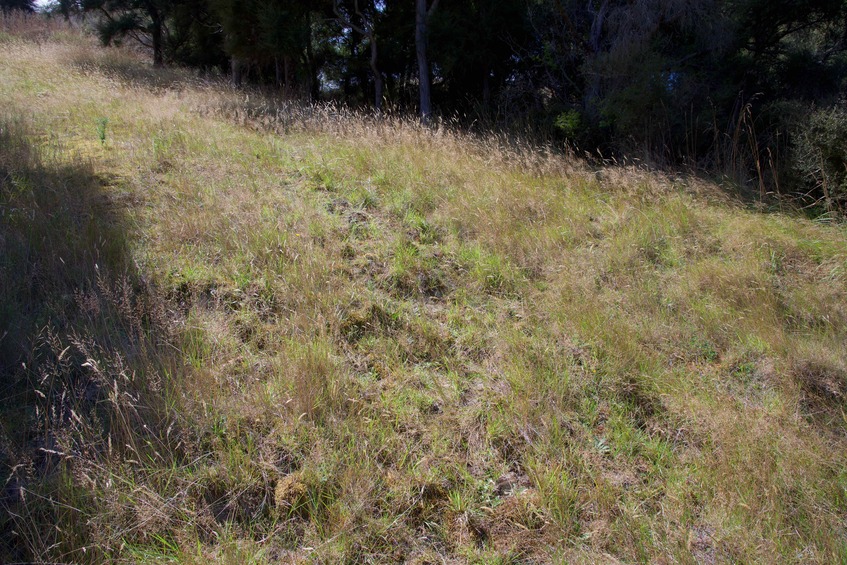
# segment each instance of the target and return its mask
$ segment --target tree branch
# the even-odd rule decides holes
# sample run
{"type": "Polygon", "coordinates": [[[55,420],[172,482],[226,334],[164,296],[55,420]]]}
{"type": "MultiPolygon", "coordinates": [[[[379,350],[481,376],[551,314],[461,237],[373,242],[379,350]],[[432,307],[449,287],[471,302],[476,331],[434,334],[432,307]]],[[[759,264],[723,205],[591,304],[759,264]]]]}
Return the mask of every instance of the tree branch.
{"type": "MultiPolygon", "coordinates": [[[[366,30],[357,25],[353,23],[352,19],[341,11],[340,6],[339,0],[334,0],[333,4],[333,8],[334,12],[339,20],[345,25],[349,27],[358,33],[369,37],[370,35],[366,30]]],[[[358,0],[356,3],[356,10],[358,14],[358,0]]]]}

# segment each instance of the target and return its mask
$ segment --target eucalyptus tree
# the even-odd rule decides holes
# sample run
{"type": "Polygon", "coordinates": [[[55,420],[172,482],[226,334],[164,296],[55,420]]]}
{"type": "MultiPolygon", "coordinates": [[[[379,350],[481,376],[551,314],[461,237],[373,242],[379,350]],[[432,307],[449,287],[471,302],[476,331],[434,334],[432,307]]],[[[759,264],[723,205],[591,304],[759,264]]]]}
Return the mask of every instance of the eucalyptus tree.
{"type": "Polygon", "coordinates": [[[295,2],[285,2],[278,0],[259,2],[256,7],[258,42],[258,47],[261,51],[259,58],[272,63],[276,86],[283,86],[291,92],[296,86],[296,67],[301,64],[310,65],[308,45],[311,41],[311,23],[309,15],[309,6],[295,2]]]}
{"type": "Polygon", "coordinates": [[[428,33],[429,23],[439,3],[439,0],[416,0],[415,19],[415,35],[416,57],[418,69],[419,95],[419,113],[423,123],[429,123],[432,111],[430,66],[428,52],[428,33]]]}
{"type": "Polygon", "coordinates": [[[384,93],[384,78],[379,66],[379,52],[376,32],[377,22],[382,6],[377,0],[355,0],[349,1],[333,0],[333,11],[344,26],[361,35],[368,41],[370,52],[369,64],[373,75],[374,87],[374,108],[379,112],[382,108],[384,93]]]}
{"type": "Polygon", "coordinates": [[[176,0],[83,0],[83,9],[88,12],[94,12],[100,16],[97,26],[97,30],[102,42],[106,45],[128,36],[145,46],[150,48],[153,54],[153,64],[161,67],[164,63],[165,27],[169,12],[176,0]]]}

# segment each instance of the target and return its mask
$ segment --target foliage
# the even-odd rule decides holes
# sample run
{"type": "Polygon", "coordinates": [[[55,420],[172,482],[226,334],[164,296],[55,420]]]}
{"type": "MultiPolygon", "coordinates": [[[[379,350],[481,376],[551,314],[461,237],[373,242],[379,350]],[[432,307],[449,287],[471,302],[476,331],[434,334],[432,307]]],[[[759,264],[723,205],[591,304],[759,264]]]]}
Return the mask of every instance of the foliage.
{"type": "Polygon", "coordinates": [[[569,110],[569,111],[561,113],[555,120],[555,125],[567,138],[572,139],[576,138],[579,134],[582,127],[582,120],[580,112],[574,109],[569,110]]]}
{"type": "Polygon", "coordinates": [[[97,136],[102,145],[106,143],[107,134],[108,118],[104,117],[99,117],[96,121],[97,136]]]}
{"type": "Polygon", "coordinates": [[[842,103],[832,107],[819,109],[813,108],[801,113],[803,119],[795,122],[792,134],[793,142],[791,160],[795,172],[809,189],[823,198],[822,205],[828,211],[847,211],[847,148],[847,113],[842,103]]]}
{"type": "Polygon", "coordinates": [[[0,10],[4,15],[14,10],[26,12],[35,12],[35,0],[0,0],[0,10]]]}
{"type": "Polygon", "coordinates": [[[94,11],[101,16],[97,26],[98,33],[103,44],[108,45],[129,36],[148,48],[152,51],[154,64],[162,65],[164,61],[163,48],[163,35],[169,15],[169,9],[176,3],[172,0],[83,0],[81,6],[84,11],[94,11]]]}

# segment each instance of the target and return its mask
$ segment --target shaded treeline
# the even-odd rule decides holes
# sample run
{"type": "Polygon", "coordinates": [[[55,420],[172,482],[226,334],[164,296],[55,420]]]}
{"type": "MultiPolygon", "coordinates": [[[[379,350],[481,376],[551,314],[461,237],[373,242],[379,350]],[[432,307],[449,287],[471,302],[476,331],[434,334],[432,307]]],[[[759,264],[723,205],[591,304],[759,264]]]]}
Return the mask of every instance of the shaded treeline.
{"type": "Polygon", "coordinates": [[[847,159],[841,141],[847,140],[847,121],[842,110],[847,72],[847,3],[843,0],[488,0],[420,0],[401,2],[394,0],[62,0],[55,8],[66,15],[81,13],[94,20],[104,44],[131,37],[150,47],[155,64],[175,63],[229,73],[236,85],[255,84],[281,89],[288,95],[313,100],[336,100],[355,107],[418,112],[426,121],[430,114],[453,117],[478,126],[518,129],[608,156],[633,156],[660,165],[686,165],[727,176],[760,192],[783,191],[834,210],[843,207],[847,190],[847,159]]]}

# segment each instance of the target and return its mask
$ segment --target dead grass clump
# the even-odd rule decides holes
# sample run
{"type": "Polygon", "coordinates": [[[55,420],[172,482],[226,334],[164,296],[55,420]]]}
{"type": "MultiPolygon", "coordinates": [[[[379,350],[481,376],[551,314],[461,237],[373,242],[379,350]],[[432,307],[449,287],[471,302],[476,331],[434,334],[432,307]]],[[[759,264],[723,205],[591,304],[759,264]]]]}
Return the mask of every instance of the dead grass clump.
{"type": "Polygon", "coordinates": [[[444,526],[447,534],[448,541],[456,551],[469,548],[482,548],[489,542],[489,533],[481,516],[468,512],[456,513],[448,512],[445,516],[445,522],[444,526]]]}
{"type": "Polygon", "coordinates": [[[343,371],[334,355],[332,345],[322,340],[309,343],[290,342],[286,348],[286,359],[281,368],[281,384],[286,387],[293,402],[291,406],[297,418],[306,417],[313,420],[322,421],[335,417],[341,417],[341,413],[346,403],[346,394],[347,386],[343,371]]]}
{"type": "Polygon", "coordinates": [[[542,509],[539,494],[533,489],[523,489],[505,496],[499,504],[488,510],[484,519],[485,529],[488,535],[488,541],[493,548],[501,552],[507,552],[517,556],[528,557],[552,541],[545,533],[546,520],[542,509]]]}
{"type": "Polygon", "coordinates": [[[368,337],[380,335],[385,332],[397,329],[400,324],[400,317],[398,313],[390,310],[390,305],[384,305],[374,302],[370,302],[355,309],[343,317],[339,328],[342,336],[352,344],[368,337]]]}
{"type": "Polygon", "coordinates": [[[791,372],[795,380],[799,385],[805,396],[804,401],[810,408],[823,406],[832,410],[844,407],[847,396],[847,366],[842,356],[826,350],[818,349],[811,349],[792,361],[791,372]]]}
{"type": "Polygon", "coordinates": [[[402,297],[424,297],[437,298],[444,295],[448,288],[448,284],[445,269],[446,258],[440,250],[427,247],[421,247],[411,242],[403,241],[398,243],[389,262],[389,268],[386,277],[386,285],[388,289],[393,291],[402,297]]]}
{"type": "Polygon", "coordinates": [[[278,480],[274,489],[274,504],[283,512],[289,514],[301,512],[301,510],[305,510],[306,497],[310,488],[301,479],[300,473],[293,473],[283,477],[278,480]]]}

